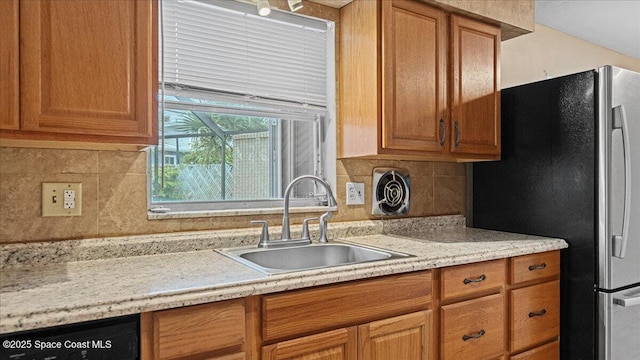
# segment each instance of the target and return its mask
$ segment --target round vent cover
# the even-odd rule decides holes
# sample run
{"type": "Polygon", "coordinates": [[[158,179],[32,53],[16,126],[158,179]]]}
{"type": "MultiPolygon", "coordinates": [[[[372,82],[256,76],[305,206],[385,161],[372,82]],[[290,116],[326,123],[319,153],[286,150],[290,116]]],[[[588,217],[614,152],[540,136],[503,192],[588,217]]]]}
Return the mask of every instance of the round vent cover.
{"type": "Polygon", "coordinates": [[[373,215],[390,215],[407,213],[409,209],[409,196],[410,184],[408,175],[404,175],[400,170],[394,169],[374,169],[373,188],[373,215]]]}

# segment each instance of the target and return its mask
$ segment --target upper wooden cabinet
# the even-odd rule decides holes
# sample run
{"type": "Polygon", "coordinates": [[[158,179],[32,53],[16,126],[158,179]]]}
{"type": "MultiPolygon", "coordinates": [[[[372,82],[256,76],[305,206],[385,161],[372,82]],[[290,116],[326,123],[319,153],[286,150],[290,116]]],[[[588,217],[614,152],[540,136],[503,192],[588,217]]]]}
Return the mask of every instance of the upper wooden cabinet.
{"type": "Polygon", "coordinates": [[[406,150],[440,152],[444,149],[445,116],[446,52],[446,14],[442,11],[409,1],[386,1],[381,3],[382,9],[383,39],[384,55],[382,59],[383,69],[383,83],[382,150],[406,150]]]}
{"type": "Polygon", "coordinates": [[[365,1],[357,0],[341,9],[340,50],[340,116],[338,142],[340,158],[362,157],[369,158],[463,161],[499,159],[499,56],[500,28],[454,15],[413,0],[365,1]]]}
{"type": "MultiPolygon", "coordinates": [[[[19,12],[12,12],[12,21],[18,21],[20,42],[18,51],[15,44],[2,42],[3,65],[5,53],[19,52],[20,75],[19,94],[20,111],[19,128],[7,126],[3,113],[1,137],[7,139],[69,141],[147,145],[157,143],[157,2],[150,0],[139,1],[129,0],[107,1],[57,0],[53,1],[19,1],[19,12]]],[[[2,78],[12,75],[2,66],[2,78]]],[[[3,86],[2,103],[8,99],[3,86]]],[[[7,6],[3,4],[3,19],[7,6]]]]}
{"type": "Polygon", "coordinates": [[[453,127],[451,134],[450,149],[452,153],[463,156],[494,159],[499,159],[500,151],[500,86],[499,82],[500,70],[499,66],[500,32],[499,28],[491,26],[463,17],[451,15],[451,73],[452,77],[451,120],[453,127]]]}
{"type": "Polygon", "coordinates": [[[19,9],[19,5],[18,0],[4,0],[0,2],[0,30],[0,129],[4,129],[15,130],[19,129],[19,39],[19,23],[18,19],[19,9]]]}

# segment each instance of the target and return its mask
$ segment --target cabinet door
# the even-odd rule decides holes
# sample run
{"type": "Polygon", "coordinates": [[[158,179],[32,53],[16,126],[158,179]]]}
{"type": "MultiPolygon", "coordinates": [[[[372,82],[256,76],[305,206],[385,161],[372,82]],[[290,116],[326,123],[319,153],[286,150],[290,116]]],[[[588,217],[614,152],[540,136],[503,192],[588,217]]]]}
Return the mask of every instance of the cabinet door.
{"type": "Polygon", "coordinates": [[[293,359],[318,360],[356,360],[357,356],[356,351],[356,327],[351,327],[327,332],[282,342],[262,347],[262,360],[293,359]]]}
{"type": "Polygon", "coordinates": [[[21,109],[22,130],[30,132],[32,139],[96,141],[142,144],[156,143],[157,83],[157,0],[124,0],[102,1],[68,0],[45,1],[20,1],[21,20],[20,25],[21,47],[20,51],[21,75],[20,103],[21,109]]]}
{"type": "Polygon", "coordinates": [[[439,152],[444,150],[446,123],[444,116],[446,100],[446,16],[444,12],[416,2],[401,0],[381,1],[382,11],[383,53],[382,59],[383,85],[382,148],[386,150],[409,150],[439,152]]]}
{"type": "Polygon", "coordinates": [[[431,311],[423,311],[415,313],[374,322],[364,325],[359,326],[359,351],[361,359],[374,360],[426,360],[430,358],[431,328],[431,311]]]}
{"type": "Polygon", "coordinates": [[[142,345],[141,357],[145,360],[161,360],[194,358],[225,359],[238,359],[246,356],[250,342],[247,338],[245,304],[243,299],[191,306],[182,308],[165,310],[143,314],[142,323],[142,345]]]}
{"type": "Polygon", "coordinates": [[[19,129],[19,22],[18,12],[19,6],[18,0],[2,0],[0,3],[0,28],[0,129],[16,130],[19,129]]]}
{"type": "Polygon", "coordinates": [[[499,65],[500,29],[496,27],[458,16],[451,15],[451,38],[452,51],[451,72],[452,76],[451,151],[458,154],[485,155],[487,159],[499,159],[500,151],[500,92],[499,83],[500,69],[499,65]]]}

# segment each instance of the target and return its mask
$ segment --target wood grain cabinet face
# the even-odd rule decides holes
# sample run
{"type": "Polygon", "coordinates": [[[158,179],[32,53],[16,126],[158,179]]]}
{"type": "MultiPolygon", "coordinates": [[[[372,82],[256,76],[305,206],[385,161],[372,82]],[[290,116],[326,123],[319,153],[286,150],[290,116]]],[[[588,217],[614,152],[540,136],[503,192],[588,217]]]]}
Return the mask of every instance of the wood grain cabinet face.
{"type": "Polygon", "coordinates": [[[385,54],[382,58],[383,66],[383,105],[384,111],[382,123],[382,149],[411,150],[433,152],[442,152],[444,148],[445,125],[446,43],[446,15],[443,11],[410,1],[400,1],[382,1],[383,47],[385,54]]]}
{"type": "Polygon", "coordinates": [[[499,159],[500,151],[499,60],[500,28],[448,13],[415,0],[400,0],[378,1],[356,0],[341,9],[340,70],[340,91],[341,111],[339,143],[339,158],[362,157],[429,160],[466,161],[499,159]]]}
{"type": "Polygon", "coordinates": [[[416,272],[389,276],[309,289],[305,289],[262,296],[262,325],[264,341],[275,341],[327,330],[338,327],[367,323],[372,320],[390,317],[420,310],[426,309],[431,301],[431,273],[427,271],[416,272]]]}
{"type": "Polygon", "coordinates": [[[2,0],[0,3],[0,28],[0,129],[15,130],[19,129],[19,4],[18,0],[2,0]]]}
{"type": "Polygon", "coordinates": [[[143,328],[147,316],[151,316],[150,333],[143,337],[143,341],[152,342],[150,347],[143,346],[143,359],[150,360],[194,358],[225,359],[246,358],[245,351],[248,343],[247,336],[244,299],[221,302],[160,311],[143,316],[143,328]]]}
{"type": "Polygon", "coordinates": [[[364,325],[358,327],[359,355],[359,359],[376,360],[427,360],[430,358],[431,326],[431,311],[420,312],[374,322],[364,325]]]}
{"type": "Polygon", "coordinates": [[[263,347],[262,352],[262,360],[268,360],[301,359],[326,360],[357,360],[357,339],[355,326],[350,328],[340,329],[287,341],[281,342],[263,347]]]}
{"type": "Polygon", "coordinates": [[[504,259],[490,261],[449,267],[441,269],[441,299],[445,301],[494,289],[498,290],[504,286],[506,278],[506,263],[504,259]]]}
{"type": "Polygon", "coordinates": [[[540,280],[560,275],[560,251],[553,251],[520,256],[511,258],[511,267],[512,269],[511,284],[518,284],[530,281],[540,280]]]}
{"type": "Polygon", "coordinates": [[[560,359],[560,352],[559,341],[555,341],[538,347],[533,349],[514,356],[509,357],[512,360],[549,360],[560,359]]]}
{"type": "Polygon", "coordinates": [[[86,1],[82,0],[58,0],[54,1],[20,1],[20,131],[2,133],[2,137],[32,140],[64,140],[147,145],[157,143],[157,28],[157,1],[143,0],[86,1]]]}
{"type": "Polygon", "coordinates": [[[441,359],[446,360],[475,360],[490,359],[502,355],[505,349],[505,330],[504,309],[505,303],[503,294],[496,294],[466,301],[442,306],[440,310],[442,326],[441,341],[441,359]]]}
{"type": "Polygon", "coordinates": [[[527,287],[511,291],[511,298],[510,351],[514,353],[543,342],[555,339],[559,336],[559,313],[560,281],[553,281],[527,287]]]}
{"type": "Polygon", "coordinates": [[[451,119],[453,126],[451,133],[451,152],[463,154],[494,155],[493,159],[499,159],[500,149],[500,69],[499,65],[500,51],[500,29],[463,17],[452,15],[451,20],[452,52],[451,72],[452,78],[452,92],[451,119]]]}

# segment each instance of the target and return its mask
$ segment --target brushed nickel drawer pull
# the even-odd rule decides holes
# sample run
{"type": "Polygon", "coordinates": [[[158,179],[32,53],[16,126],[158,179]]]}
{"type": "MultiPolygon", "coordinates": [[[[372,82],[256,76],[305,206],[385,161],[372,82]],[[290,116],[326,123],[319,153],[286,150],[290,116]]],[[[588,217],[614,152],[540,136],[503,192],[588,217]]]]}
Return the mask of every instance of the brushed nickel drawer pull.
{"type": "Polygon", "coordinates": [[[463,341],[466,341],[472,339],[477,339],[481,337],[485,334],[485,330],[481,329],[478,333],[471,335],[465,335],[462,337],[463,341]]]}
{"type": "Polygon", "coordinates": [[[478,283],[484,281],[486,278],[487,277],[483,274],[478,277],[479,278],[473,279],[465,278],[463,281],[464,284],[474,283],[478,283]]]}
{"type": "Polygon", "coordinates": [[[454,127],[456,136],[455,137],[454,148],[458,148],[460,141],[461,136],[461,132],[458,121],[455,121],[454,123],[454,127]]]}
{"type": "Polygon", "coordinates": [[[547,267],[546,263],[543,263],[539,265],[531,265],[528,267],[529,271],[540,270],[541,270],[547,267]]]}
{"type": "Polygon", "coordinates": [[[446,129],[444,119],[440,119],[439,122],[441,134],[440,140],[439,142],[441,146],[444,146],[446,138],[446,129]]]}
{"type": "Polygon", "coordinates": [[[537,312],[529,312],[528,316],[531,318],[534,317],[540,316],[544,316],[546,313],[546,309],[542,309],[541,311],[537,312]]]}

